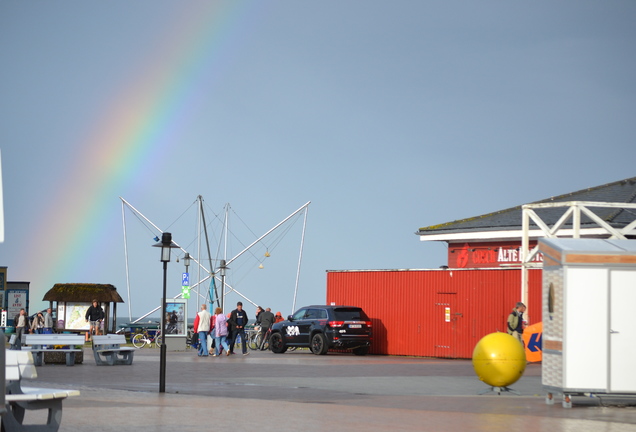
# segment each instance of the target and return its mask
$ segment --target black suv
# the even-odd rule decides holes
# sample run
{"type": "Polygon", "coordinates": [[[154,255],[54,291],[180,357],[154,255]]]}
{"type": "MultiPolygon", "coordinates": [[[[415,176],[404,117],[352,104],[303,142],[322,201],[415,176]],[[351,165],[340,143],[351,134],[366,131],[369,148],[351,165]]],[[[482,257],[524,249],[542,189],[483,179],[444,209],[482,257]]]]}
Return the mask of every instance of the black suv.
{"type": "Polygon", "coordinates": [[[348,306],[339,306],[313,305],[299,309],[285,321],[280,322],[273,325],[270,340],[270,349],[275,353],[283,353],[290,347],[309,347],[315,355],[325,355],[330,348],[343,349],[351,349],[355,355],[367,355],[372,339],[372,324],[370,320],[360,307],[348,306]]]}

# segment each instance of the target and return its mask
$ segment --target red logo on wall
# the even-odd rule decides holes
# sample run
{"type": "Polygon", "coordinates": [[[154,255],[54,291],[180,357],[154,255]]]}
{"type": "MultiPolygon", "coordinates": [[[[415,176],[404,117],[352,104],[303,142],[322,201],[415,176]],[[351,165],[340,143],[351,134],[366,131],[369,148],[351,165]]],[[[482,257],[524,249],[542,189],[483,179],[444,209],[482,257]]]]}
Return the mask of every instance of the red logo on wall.
{"type": "Polygon", "coordinates": [[[468,247],[466,244],[459,252],[457,258],[456,264],[458,268],[464,268],[468,264],[469,256],[468,251],[468,247]]]}

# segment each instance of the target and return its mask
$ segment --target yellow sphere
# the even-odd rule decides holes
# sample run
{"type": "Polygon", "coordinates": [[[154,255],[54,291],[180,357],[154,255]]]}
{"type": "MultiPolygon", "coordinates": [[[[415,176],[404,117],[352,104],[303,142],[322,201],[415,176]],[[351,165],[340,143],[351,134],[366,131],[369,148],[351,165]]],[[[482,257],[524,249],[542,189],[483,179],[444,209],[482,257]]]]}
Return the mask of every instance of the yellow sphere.
{"type": "Polygon", "coordinates": [[[474,369],[479,379],[493,387],[505,387],[515,382],[523,375],[526,365],[526,359],[524,347],[516,338],[506,333],[497,332],[484,336],[477,344],[474,349],[472,359],[474,369]]]}

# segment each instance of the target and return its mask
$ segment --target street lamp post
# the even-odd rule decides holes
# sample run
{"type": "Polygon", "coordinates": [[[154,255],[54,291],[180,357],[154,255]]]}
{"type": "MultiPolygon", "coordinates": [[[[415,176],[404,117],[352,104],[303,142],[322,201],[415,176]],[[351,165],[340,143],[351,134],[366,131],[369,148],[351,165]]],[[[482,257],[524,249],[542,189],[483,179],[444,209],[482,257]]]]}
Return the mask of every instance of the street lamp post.
{"type": "Polygon", "coordinates": [[[163,264],[163,287],[161,319],[161,336],[163,340],[160,349],[160,374],[159,393],[165,393],[166,358],[166,345],[167,341],[166,334],[166,313],[167,269],[167,265],[170,260],[170,249],[178,247],[172,243],[172,233],[164,232],[160,243],[153,245],[153,247],[161,247],[161,261],[163,264]]]}
{"type": "Polygon", "coordinates": [[[185,272],[188,273],[188,270],[190,263],[191,258],[188,252],[186,252],[184,256],[183,260],[185,267],[185,272]]]}
{"type": "Polygon", "coordinates": [[[185,271],[184,276],[182,279],[182,297],[188,301],[190,297],[190,290],[189,273],[188,271],[190,263],[191,258],[188,252],[185,253],[183,260],[185,267],[185,271]]]}
{"type": "Polygon", "coordinates": [[[225,280],[226,272],[228,268],[226,265],[226,261],[221,259],[220,263],[220,267],[219,267],[221,278],[221,307],[223,311],[225,313],[224,304],[225,282],[225,280]]]}

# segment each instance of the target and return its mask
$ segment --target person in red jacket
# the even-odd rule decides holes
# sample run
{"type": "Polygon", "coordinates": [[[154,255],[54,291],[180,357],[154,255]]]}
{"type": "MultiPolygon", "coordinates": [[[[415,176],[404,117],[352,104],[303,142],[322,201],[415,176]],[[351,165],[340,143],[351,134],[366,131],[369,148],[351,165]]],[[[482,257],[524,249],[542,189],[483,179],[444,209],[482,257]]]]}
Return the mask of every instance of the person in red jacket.
{"type": "Polygon", "coordinates": [[[284,319],[280,311],[278,312],[276,312],[275,316],[274,323],[278,323],[279,322],[284,321],[284,319]]]}

